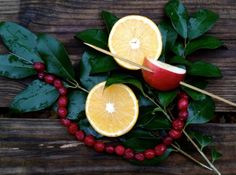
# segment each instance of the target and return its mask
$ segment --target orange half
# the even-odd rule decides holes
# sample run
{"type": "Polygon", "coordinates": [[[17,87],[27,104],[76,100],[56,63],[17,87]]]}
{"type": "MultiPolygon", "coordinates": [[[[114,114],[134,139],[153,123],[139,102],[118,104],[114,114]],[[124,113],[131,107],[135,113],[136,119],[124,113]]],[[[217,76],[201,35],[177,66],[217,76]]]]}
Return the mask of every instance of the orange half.
{"type": "MultiPolygon", "coordinates": [[[[143,16],[134,15],[130,15],[122,18],[116,22],[111,31],[109,36],[108,43],[109,48],[112,53],[141,65],[143,64],[145,58],[153,58],[158,59],[161,53],[162,49],[162,43],[161,34],[157,26],[154,22],[147,18],[143,16]]],[[[128,69],[134,70],[141,69],[139,68],[116,58],[114,58],[117,62],[121,66],[128,69]]]]}
{"type": "Polygon", "coordinates": [[[131,89],[127,86],[123,84],[114,84],[110,86],[105,88],[105,81],[97,85],[90,91],[86,101],[86,105],[85,109],[87,118],[92,127],[99,133],[105,136],[112,137],[117,137],[122,135],[128,132],[132,129],[136,122],[138,117],[139,110],[138,101],[135,95],[131,89]]]}

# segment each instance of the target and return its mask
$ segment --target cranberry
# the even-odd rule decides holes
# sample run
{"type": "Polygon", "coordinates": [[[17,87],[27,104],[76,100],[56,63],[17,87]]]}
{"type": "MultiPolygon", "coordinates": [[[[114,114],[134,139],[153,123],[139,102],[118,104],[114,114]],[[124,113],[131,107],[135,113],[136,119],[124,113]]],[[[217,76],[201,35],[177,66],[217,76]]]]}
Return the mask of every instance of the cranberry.
{"type": "Polygon", "coordinates": [[[164,138],[163,143],[168,146],[168,145],[172,144],[173,140],[172,137],[171,137],[168,136],[164,138]]]}
{"type": "Polygon", "coordinates": [[[44,80],[45,73],[44,72],[40,72],[39,74],[38,72],[38,78],[42,80],[43,78],[44,80]]]}
{"type": "Polygon", "coordinates": [[[38,72],[42,72],[45,71],[45,64],[40,62],[35,62],[33,65],[34,69],[38,72]]]}
{"type": "Polygon", "coordinates": [[[54,87],[57,89],[61,88],[62,86],[63,88],[63,84],[61,80],[57,79],[55,79],[53,83],[54,87]]]}
{"type": "Polygon", "coordinates": [[[184,122],[179,119],[177,119],[172,122],[172,127],[177,130],[182,130],[184,126],[184,122]]]}
{"type": "Polygon", "coordinates": [[[62,118],[61,121],[62,125],[64,125],[66,127],[70,126],[71,122],[69,119],[66,119],[62,118]]]}
{"type": "Polygon", "coordinates": [[[61,96],[60,98],[59,96],[58,102],[58,106],[61,107],[66,107],[68,103],[68,100],[66,96],[61,96]]]}
{"type": "Polygon", "coordinates": [[[73,135],[77,132],[78,128],[78,125],[75,123],[71,123],[71,124],[68,128],[68,132],[73,135]]]}
{"type": "Polygon", "coordinates": [[[181,110],[178,115],[179,119],[183,121],[187,120],[188,114],[189,113],[185,110],[181,110]]]}
{"type": "Polygon", "coordinates": [[[57,111],[59,117],[64,118],[66,117],[68,112],[67,113],[67,109],[64,107],[59,107],[57,111]]]}
{"type": "Polygon", "coordinates": [[[54,76],[50,74],[46,74],[44,77],[45,82],[51,84],[54,82],[55,76],[54,76]]]}
{"type": "Polygon", "coordinates": [[[65,96],[67,93],[67,88],[63,87],[59,88],[58,90],[60,94],[61,95],[65,96]]]}
{"type": "Polygon", "coordinates": [[[122,145],[117,145],[115,148],[115,153],[120,156],[124,155],[125,149],[126,148],[122,145]]]}
{"type": "Polygon", "coordinates": [[[169,132],[169,136],[173,138],[173,139],[177,139],[181,137],[182,136],[182,132],[174,129],[171,129],[169,132]]]}
{"type": "Polygon", "coordinates": [[[96,141],[94,145],[94,149],[98,152],[103,152],[105,148],[105,144],[101,141],[96,141]]]}
{"type": "Polygon", "coordinates": [[[188,106],[188,100],[184,98],[181,98],[178,102],[178,109],[181,110],[187,110],[188,106]]]}
{"type": "Polygon", "coordinates": [[[106,152],[110,154],[114,153],[114,147],[110,145],[108,147],[107,145],[105,149],[106,151],[106,152]]]}
{"type": "Polygon", "coordinates": [[[160,144],[156,146],[155,149],[155,154],[158,156],[160,156],[164,154],[167,148],[166,147],[164,144],[160,144]]]}
{"type": "Polygon", "coordinates": [[[139,161],[143,161],[145,158],[144,154],[142,153],[136,153],[134,157],[135,157],[135,159],[139,161]]]}
{"type": "Polygon", "coordinates": [[[155,151],[152,149],[147,149],[146,151],[145,149],[144,155],[146,159],[151,159],[155,157],[155,151]]]}
{"type": "Polygon", "coordinates": [[[85,137],[85,133],[81,130],[78,130],[75,134],[75,135],[77,139],[77,140],[82,141],[83,141],[85,137]]]}
{"type": "Polygon", "coordinates": [[[124,158],[129,159],[133,159],[134,155],[134,151],[132,149],[128,148],[126,150],[125,148],[124,158]]]}
{"type": "Polygon", "coordinates": [[[179,94],[179,98],[183,98],[188,100],[188,97],[186,93],[182,92],[180,93],[179,94]]]}
{"type": "Polygon", "coordinates": [[[90,147],[94,146],[95,142],[96,142],[94,138],[94,136],[90,135],[89,135],[85,137],[84,141],[85,145],[89,146],[90,147]]]}

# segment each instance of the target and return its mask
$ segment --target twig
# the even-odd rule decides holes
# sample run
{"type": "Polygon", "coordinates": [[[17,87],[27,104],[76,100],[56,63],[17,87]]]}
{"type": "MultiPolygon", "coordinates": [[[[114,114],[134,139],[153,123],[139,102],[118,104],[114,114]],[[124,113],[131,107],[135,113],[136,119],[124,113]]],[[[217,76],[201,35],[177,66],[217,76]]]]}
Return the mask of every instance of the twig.
{"type": "Polygon", "coordinates": [[[213,171],[213,169],[202,163],[197,160],[187,153],[185,152],[181,149],[175,145],[173,144],[171,144],[172,147],[176,149],[176,150],[182,154],[196,163],[205,168],[211,171],[213,171]]]}
{"type": "Polygon", "coordinates": [[[199,92],[209,96],[223,102],[235,107],[236,107],[236,103],[234,103],[228,100],[213,94],[214,93],[211,93],[196,87],[181,81],[180,84],[181,85],[191,89],[199,92]]]}
{"type": "Polygon", "coordinates": [[[70,80],[68,79],[66,80],[74,86],[67,85],[67,87],[71,88],[75,88],[76,89],[77,88],[87,93],[88,93],[90,92],[86,89],[80,86],[78,82],[75,80],[70,80]]]}

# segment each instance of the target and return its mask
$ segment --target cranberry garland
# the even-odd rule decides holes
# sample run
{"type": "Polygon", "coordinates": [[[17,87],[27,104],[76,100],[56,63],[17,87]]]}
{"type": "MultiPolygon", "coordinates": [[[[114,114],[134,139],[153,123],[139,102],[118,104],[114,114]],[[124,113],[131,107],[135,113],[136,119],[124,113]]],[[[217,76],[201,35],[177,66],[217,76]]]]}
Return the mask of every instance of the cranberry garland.
{"type": "Polygon", "coordinates": [[[76,137],[77,140],[82,142],[89,147],[94,148],[98,152],[105,152],[109,154],[115,154],[129,160],[134,159],[140,161],[147,159],[152,159],[157,156],[162,156],[166,151],[168,146],[172,144],[173,140],[178,139],[182,136],[182,131],[185,125],[185,121],[187,120],[188,114],[187,110],[188,106],[188,97],[185,93],[181,92],[179,95],[178,106],[179,113],[178,114],[178,118],[172,121],[172,128],[169,132],[167,136],[164,138],[162,143],[155,146],[155,148],[146,149],[145,151],[141,152],[135,152],[132,148],[127,148],[120,144],[115,146],[110,144],[105,143],[100,140],[96,140],[93,135],[86,135],[85,132],[79,129],[77,123],[72,122],[68,119],[66,117],[68,113],[67,107],[68,103],[67,92],[67,88],[63,85],[62,81],[51,74],[45,73],[45,66],[42,62],[37,62],[33,64],[34,69],[38,72],[38,78],[43,81],[54,86],[58,91],[60,95],[57,102],[58,106],[57,114],[60,118],[62,124],[68,128],[68,132],[76,137]]]}

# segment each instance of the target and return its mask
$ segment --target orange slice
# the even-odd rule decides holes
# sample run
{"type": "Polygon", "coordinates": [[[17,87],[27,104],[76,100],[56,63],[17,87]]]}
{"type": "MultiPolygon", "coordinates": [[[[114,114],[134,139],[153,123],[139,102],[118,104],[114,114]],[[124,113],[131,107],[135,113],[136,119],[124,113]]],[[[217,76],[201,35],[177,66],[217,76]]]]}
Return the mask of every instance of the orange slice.
{"type": "Polygon", "coordinates": [[[117,137],[122,135],[130,131],[137,121],[139,110],[138,102],[135,95],[131,89],[127,86],[123,84],[114,84],[110,86],[105,88],[105,81],[97,85],[90,91],[86,101],[86,105],[85,109],[87,118],[92,127],[99,133],[105,136],[112,137],[117,137]]]}
{"type": "MultiPolygon", "coordinates": [[[[136,63],[142,65],[145,57],[153,58],[158,59],[161,53],[162,49],[162,43],[161,34],[157,26],[154,22],[147,18],[142,16],[135,15],[131,15],[122,18],[116,22],[111,31],[109,36],[108,43],[109,48],[112,53],[120,56],[136,63]]],[[[123,67],[129,69],[134,70],[141,69],[139,68],[116,58],[114,58],[117,62],[119,64],[123,67]]]]}

